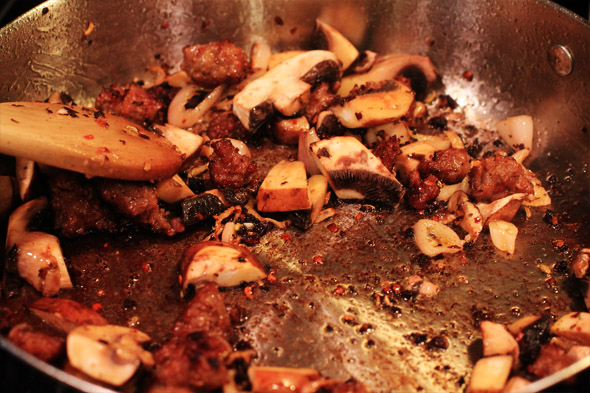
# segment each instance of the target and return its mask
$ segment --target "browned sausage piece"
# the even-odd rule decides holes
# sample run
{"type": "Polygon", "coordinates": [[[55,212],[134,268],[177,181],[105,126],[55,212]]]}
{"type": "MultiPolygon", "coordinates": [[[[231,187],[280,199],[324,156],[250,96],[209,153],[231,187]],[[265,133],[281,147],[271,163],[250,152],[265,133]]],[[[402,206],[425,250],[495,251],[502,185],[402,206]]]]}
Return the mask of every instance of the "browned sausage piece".
{"type": "Polygon", "coordinates": [[[235,115],[230,111],[226,111],[212,117],[211,121],[207,130],[207,135],[212,139],[232,138],[237,139],[243,139],[248,133],[248,132],[235,115]]]}
{"type": "Polygon", "coordinates": [[[430,202],[434,201],[438,195],[440,190],[437,184],[438,179],[433,175],[428,175],[427,179],[422,180],[418,171],[416,170],[410,172],[409,181],[409,187],[406,196],[408,204],[416,210],[424,210],[430,202]]]}
{"type": "Polygon", "coordinates": [[[13,327],[8,334],[8,339],[27,352],[46,362],[54,360],[61,355],[64,349],[64,340],[58,337],[52,336],[35,330],[29,325],[25,323],[22,323],[13,327]]]}
{"type": "Polygon", "coordinates": [[[238,149],[227,139],[222,139],[212,143],[211,146],[215,152],[210,156],[209,170],[213,183],[218,186],[224,188],[239,188],[244,186],[251,182],[256,171],[256,164],[250,157],[240,154],[238,149]]]}
{"type": "Polygon", "coordinates": [[[249,67],[248,59],[246,53],[240,48],[227,41],[221,42],[212,42],[205,44],[199,44],[192,46],[187,46],[183,48],[184,59],[181,68],[199,85],[208,88],[213,88],[222,84],[233,84],[242,81],[247,75],[249,67]]]}
{"type": "Polygon", "coordinates": [[[442,181],[447,184],[452,184],[460,182],[469,173],[470,167],[470,157],[466,149],[449,148],[451,149],[436,151],[432,160],[422,160],[418,168],[423,178],[431,174],[432,174],[442,181]]]}
{"type": "Polygon", "coordinates": [[[502,198],[514,193],[519,193],[532,194],[534,185],[522,166],[511,157],[496,155],[491,155],[483,158],[478,166],[474,166],[469,173],[470,177],[470,185],[469,194],[478,202],[490,202],[494,200],[502,198]]]}
{"type": "Polygon", "coordinates": [[[393,136],[385,139],[379,142],[373,149],[373,154],[379,158],[388,170],[393,171],[394,164],[397,156],[401,153],[400,149],[399,140],[396,136],[393,136]]]}
{"type": "Polygon", "coordinates": [[[29,307],[31,311],[49,324],[65,332],[68,332],[81,325],[104,325],[108,324],[107,320],[95,311],[75,301],[69,299],[44,297],[37,300],[29,307]]]}
{"type": "Polygon", "coordinates": [[[165,110],[168,104],[152,90],[146,90],[139,86],[134,84],[128,84],[121,86],[114,85],[109,88],[103,90],[96,99],[95,106],[100,110],[122,116],[141,124],[146,121],[150,122],[163,121],[165,116],[165,110]]]}

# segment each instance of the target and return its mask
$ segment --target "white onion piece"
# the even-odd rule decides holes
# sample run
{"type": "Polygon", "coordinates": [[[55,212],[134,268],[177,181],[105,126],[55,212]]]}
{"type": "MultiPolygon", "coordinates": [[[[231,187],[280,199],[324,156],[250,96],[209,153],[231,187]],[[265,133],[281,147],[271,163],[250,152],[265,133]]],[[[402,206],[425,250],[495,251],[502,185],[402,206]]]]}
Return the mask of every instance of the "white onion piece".
{"type": "Polygon", "coordinates": [[[225,224],[221,237],[221,241],[227,243],[233,243],[235,233],[235,222],[231,221],[225,224]]]}
{"type": "Polygon", "coordinates": [[[529,156],[530,152],[530,150],[528,149],[522,149],[512,154],[511,157],[517,162],[522,165],[525,159],[529,156]]]}
{"type": "Polygon", "coordinates": [[[492,242],[495,247],[502,251],[508,252],[509,254],[513,254],[515,249],[515,243],[518,231],[518,228],[512,223],[500,220],[491,222],[488,224],[492,242]]]}
{"type": "Polygon", "coordinates": [[[551,199],[545,188],[541,185],[541,181],[536,177],[532,179],[533,183],[533,193],[526,196],[522,204],[525,206],[537,207],[551,205],[551,199]]]}
{"type": "Polygon", "coordinates": [[[413,225],[415,242],[422,253],[428,256],[435,256],[444,253],[456,253],[461,251],[464,243],[454,231],[449,227],[436,221],[427,219],[421,219],[413,225]]]}
{"type": "Polygon", "coordinates": [[[200,89],[197,85],[187,85],[180,90],[175,96],[170,104],[168,111],[168,121],[171,125],[182,128],[189,128],[195,125],[205,114],[221,97],[226,86],[222,85],[218,86],[213,90],[194,108],[186,110],[185,105],[200,89]]]}
{"type": "Polygon", "coordinates": [[[269,62],[271,55],[271,50],[269,44],[259,42],[255,42],[252,46],[251,51],[251,67],[253,71],[257,71],[262,70],[266,71],[268,68],[269,62]]]}
{"type": "MultiPolygon", "coordinates": [[[[242,141],[236,139],[230,138],[223,138],[230,141],[234,147],[238,149],[238,153],[243,156],[251,157],[251,152],[247,145],[242,141]]],[[[209,143],[205,144],[201,147],[200,154],[202,156],[209,158],[211,154],[213,154],[214,150],[211,146],[214,142],[222,139],[212,139],[209,143]]]]}
{"type": "Polygon", "coordinates": [[[458,191],[462,191],[466,193],[469,191],[469,177],[467,176],[459,183],[448,185],[444,185],[440,189],[439,194],[436,199],[440,201],[448,201],[453,194],[458,191]]]}
{"type": "Polygon", "coordinates": [[[182,88],[191,83],[191,79],[185,71],[181,71],[177,72],[167,76],[165,82],[167,82],[170,86],[182,88]]]}
{"type": "Polygon", "coordinates": [[[185,160],[197,152],[201,146],[204,140],[202,136],[175,126],[168,124],[163,125],[155,125],[155,128],[158,129],[167,140],[177,147],[180,153],[184,155],[185,160]]]}
{"type": "Polygon", "coordinates": [[[449,140],[452,148],[463,149],[465,148],[463,141],[457,133],[453,131],[444,131],[445,134],[449,140]]]}
{"type": "Polygon", "coordinates": [[[532,149],[533,137],[533,121],[532,117],[525,115],[510,117],[497,123],[496,127],[500,136],[506,143],[512,147],[515,145],[522,145],[527,149],[532,149]]]}
{"type": "Polygon", "coordinates": [[[412,134],[413,138],[420,142],[423,142],[431,146],[436,150],[445,150],[451,148],[451,142],[448,137],[444,136],[436,135],[412,134]]]}
{"type": "Polygon", "coordinates": [[[378,135],[381,130],[386,135],[390,137],[395,136],[399,139],[401,145],[411,141],[410,133],[408,127],[406,123],[402,121],[399,122],[388,123],[368,128],[364,138],[367,145],[370,145],[374,143],[379,142],[383,139],[378,135]]]}
{"type": "Polygon", "coordinates": [[[299,134],[298,151],[298,156],[297,160],[303,162],[307,173],[310,175],[322,174],[318,166],[312,156],[312,153],[310,149],[310,144],[316,142],[320,140],[314,128],[310,128],[309,130],[304,130],[299,134]]]}

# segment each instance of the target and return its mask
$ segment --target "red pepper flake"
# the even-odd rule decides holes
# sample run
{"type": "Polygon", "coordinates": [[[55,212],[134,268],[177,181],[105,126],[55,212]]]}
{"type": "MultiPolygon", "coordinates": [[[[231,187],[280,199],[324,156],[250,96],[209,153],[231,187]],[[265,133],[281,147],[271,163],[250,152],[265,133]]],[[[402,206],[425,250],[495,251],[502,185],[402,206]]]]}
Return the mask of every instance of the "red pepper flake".
{"type": "Polygon", "coordinates": [[[244,293],[247,298],[251,300],[254,299],[253,290],[253,285],[251,285],[244,288],[244,293]]]}
{"type": "Polygon", "coordinates": [[[463,78],[469,82],[473,80],[473,72],[469,71],[465,71],[463,74],[463,78]]]}
{"type": "Polygon", "coordinates": [[[558,223],[558,219],[554,214],[551,219],[552,225],[557,225],[558,223]]]}
{"type": "Polygon", "coordinates": [[[281,238],[286,242],[290,241],[291,239],[291,237],[289,233],[285,233],[281,235],[281,238]]]}
{"type": "Polygon", "coordinates": [[[178,276],[178,280],[181,285],[183,280],[182,278],[182,275],[179,274],[178,276]]]}
{"type": "Polygon", "coordinates": [[[152,272],[152,265],[149,263],[144,263],[143,265],[142,263],[142,268],[143,272],[147,274],[148,273],[152,272]]]}
{"type": "Polygon", "coordinates": [[[169,27],[169,23],[167,22],[165,22],[161,24],[161,28],[164,29],[168,28],[169,27]]]}
{"type": "Polygon", "coordinates": [[[277,281],[276,274],[277,271],[275,269],[271,269],[267,277],[267,281],[272,282],[270,283],[275,283],[277,281]]]}
{"type": "Polygon", "coordinates": [[[323,258],[320,256],[314,256],[313,259],[314,263],[319,264],[323,264],[323,258]]]}
{"type": "Polygon", "coordinates": [[[92,306],[92,310],[94,311],[98,311],[102,309],[103,309],[103,308],[102,304],[98,303],[94,303],[92,306]]]}
{"type": "Polygon", "coordinates": [[[90,134],[86,135],[84,135],[83,138],[87,140],[90,140],[94,139],[94,136],[90,134]]]}
{"type": "Polygon", "coordinates": [[[402,291],[402,287],[401,285],[397,283],[394,283],[390,286],[392,286],[392,290],[394,294],[399,295],[400,295],[402,291]]]}
{"type": "Polygon", "coordinates": [[[356,219],[357,221],[361,219],[363,217],[362,213],[359,212],[355,217],[355,221],[356,219]]]}
{"type": "Polygon", "coordinates": [[[334,289],[333,294],[335,295],[339,295],[339,296],[344,294],[345,292],[345,288],[341,285],[339,285],[334,289]]]}
{"type": "Polygon", "coordinates": [[[560,248],[564,246],[565,242],[562,240],[553,240],[552,243],[553,247],[558,248],[560,248]]]}
{"type": "Polygon", "coordinates": [[[96,151],[98,155],[99,154],[106,153],[110,153],[110,150],[106,147],[98,147],[96,151]]]}
{"type": "Polygon", "coordinates": [[[103,117],[100,116],[95,118],[95,122],[100,126],[104,128],[109,128],[109,124],[108,123],[104,117],[103,117]]]}
{"type": "Polygon", "coordinates": [[[333,223],[332,223],[327,226],[327,227],[331,232],[335,233],[339,231],[339,229],[337,225],[333,223]]]}
{"type": "Polygon", "coordinates": [[[108,241],[107,243],[106,241],[103,245],[104,248],[107,248],[109,245],[108,241]]]}
{"type": "Polygon", "coordinates": [[[103,289],[99,289],[97,292],[97,295],[100,297],[104,296],[105,292],[103,289]]]}

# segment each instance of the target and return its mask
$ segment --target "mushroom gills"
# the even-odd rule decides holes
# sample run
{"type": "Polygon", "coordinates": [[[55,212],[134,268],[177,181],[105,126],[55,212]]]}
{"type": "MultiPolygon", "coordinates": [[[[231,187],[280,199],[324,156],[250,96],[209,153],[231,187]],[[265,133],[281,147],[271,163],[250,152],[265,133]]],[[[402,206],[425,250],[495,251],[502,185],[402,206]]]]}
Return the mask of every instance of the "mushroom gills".
{"type": "Polygon", "coordinates": [[[260,280],[266,277],[266,273],[254,255],[246,248],[233,244],[217,241],[207,241],[188,248],[185,252],[181,263],[182,279],[182,287],[185,292],[189,285],[194,285],[205,282],[213,282],[222,287],[229,287],[238,285],[243,282],[248,282],[260,280]]]}
{"type": "Polygon", "coordinates": [[[310,145],[313,158],[339,199],[365,199],[373,202],[394,205],[398,204],[404,193],[403,187],[395,177],[370,150],[354,137],[344,136],[321,140],[310,145]]]}

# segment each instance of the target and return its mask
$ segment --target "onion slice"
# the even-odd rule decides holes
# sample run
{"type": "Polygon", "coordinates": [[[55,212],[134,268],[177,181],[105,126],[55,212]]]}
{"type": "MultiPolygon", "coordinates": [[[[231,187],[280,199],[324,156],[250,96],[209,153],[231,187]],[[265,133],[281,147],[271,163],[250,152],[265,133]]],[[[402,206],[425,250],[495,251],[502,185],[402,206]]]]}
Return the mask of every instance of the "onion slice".
{"type": "Polygon", "coordinates": [[[199,91],[200,87],[193,85],[188,85],[179,90],[170,104],[168,111],[168,121],[171,125],[185,129],[194,126],[205,114],[222,96],[225,86],[223,85],[218,86],[207,95],[195,108],[187,109],[185,106],[188,101],[199,91]]]}

